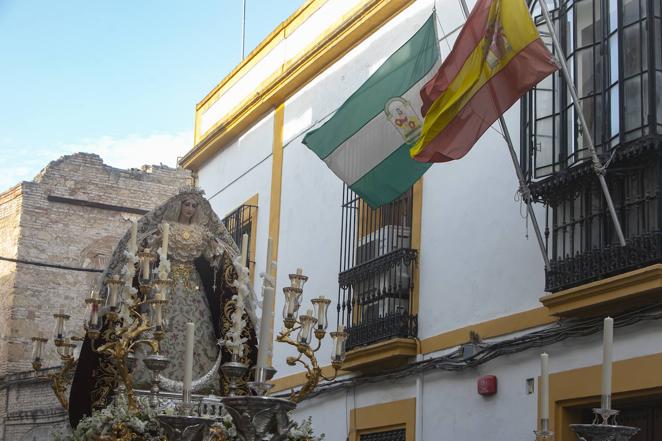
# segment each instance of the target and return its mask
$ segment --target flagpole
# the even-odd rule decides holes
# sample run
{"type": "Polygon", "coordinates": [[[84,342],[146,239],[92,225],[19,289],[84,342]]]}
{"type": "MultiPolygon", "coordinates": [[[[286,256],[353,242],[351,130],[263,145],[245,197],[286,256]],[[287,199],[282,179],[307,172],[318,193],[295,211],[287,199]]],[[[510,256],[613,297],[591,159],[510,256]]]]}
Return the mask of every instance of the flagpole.
{"type": "MultiPolygon", "coordinates": [[[[510,155],[519,183],[519,191],[527,207],[527,211],[532,222],[532,224],[545,265],[545,269],[549,271],[551,268],[549,259],[540,228],[532,204],[532,196],[517,157],[507,125],[502,114],[499,118],[500,127],[502,131],[502,135],[507,144],[510,155]]],[[[465,0],[460,0],[461,5],[466,19],[469,15],[469,10],[465,0]]]]}
{"type": "Polygon", "coordinates": [[[582,131],[587,142],[587,146],[592,158],[593,168],[598,178],[612,218],[619,240],[621,246],[625,246],[626,243],[618,217],[605,179],[606,169],[598,157],[593,140],[584,115],[580,106],[578,96],[574,82],[570,76],[565,60],[565,56],[563,52],[554,29],[545,0],[540,0],[539,3],[542,11],[555,48],[559,56],[557,58],[561,66],[561,69],[573,101],[574,106],[579,118],[582,131]]]}

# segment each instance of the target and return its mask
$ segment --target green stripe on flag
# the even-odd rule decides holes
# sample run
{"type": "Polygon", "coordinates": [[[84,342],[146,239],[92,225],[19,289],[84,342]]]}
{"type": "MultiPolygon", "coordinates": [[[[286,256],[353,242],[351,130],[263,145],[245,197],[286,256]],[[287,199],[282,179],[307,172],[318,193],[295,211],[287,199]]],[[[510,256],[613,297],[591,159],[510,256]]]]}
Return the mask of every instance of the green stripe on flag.
{"type": "Polygon", "coordinates": [[[440,58],[433,14],[412,38],[391,55],[363,85],[343,103],[334,116],[320,127],[307,133],[302,142],[306,145],[323,160],[346,140],[356,133],[371,120],[384,110],[385,103],[392,97],[401,96],[429,72],[440,58]]]}
{"type": "Polygon", "coordinates": [[[432,164],[419,162],[412,159],[409,154],[410,144],[403,144],[386,159],[349,187],[373,208],[376,208],[395,199],[411,187],[432,164]]]}

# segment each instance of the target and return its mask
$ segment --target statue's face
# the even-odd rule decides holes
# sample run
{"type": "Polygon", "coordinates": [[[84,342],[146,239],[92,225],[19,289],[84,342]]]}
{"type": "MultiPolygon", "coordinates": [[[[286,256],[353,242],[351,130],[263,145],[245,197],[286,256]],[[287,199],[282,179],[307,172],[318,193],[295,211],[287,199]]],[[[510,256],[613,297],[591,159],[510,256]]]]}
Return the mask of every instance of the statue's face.
{"type": "Polygon", "coordinates": [[[182,202],[180,214],[180,222],[183,221],[190,224],[191,219],[195,214],[198,207],[198,203],[194,200],[190,199],[187,199],[182,202]]]}

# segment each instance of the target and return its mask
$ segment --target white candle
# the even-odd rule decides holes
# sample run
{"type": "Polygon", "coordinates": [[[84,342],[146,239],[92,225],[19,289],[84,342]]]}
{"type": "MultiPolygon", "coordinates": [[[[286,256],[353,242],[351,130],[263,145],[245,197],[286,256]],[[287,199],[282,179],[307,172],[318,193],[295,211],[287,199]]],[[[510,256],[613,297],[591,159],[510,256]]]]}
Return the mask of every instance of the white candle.
{"type": "MultiPolygon", "coordinates": [[[[294,283],[294,287],[297,288],[301,288],[301,280],[298,278],[296,278],[294,283]]],[[[303,272],[302,268],[297,268],[296,273],[298,275],[302,275],[303,273],[303,272]]]]}
{"type": "Polygon", "coordinates": [[[540,388],[541,404],[541,408],[540,419],[549,419],[549,377],[548,354],[544,353],[540,354],[541,370],[540,388]]]}
{"type": "MultiPolygon", "coordinates": [[[[117,291],[119,286],[115,283],[110,283],[110,291],[109,306],[114,307],[117,305],[117,295],[118,295],[117,291]]],[[[119,280],[119,275],[114,275],[113,274],[112,279],[114,282],[118,282],[119,280]]]]}
{"type": "MultiPolygon", "coordinates": [[[[148,256],[146,256],[143,261],[143,274],[142,278],[147,281],[150,277],[150,260],[148,256]]],[[[147,255],[148,254],[150,253],[150,249],[145,247],[144,251],[147,255]]]]}
{"type": "Polygon", "coordinates": [[[272,256],[273,252],[273,239],[269,238],[267,241],[267,263],[264,268],[264,272],[268,275],[272,275],[273,273],[271,272],[272,268],[272,260],[273,260],[272,256]]]}
{"type": "Polygon", "coordinates": [[[606,397],[610,397],[612,392],[612,369],[613,347],[613,319],[609,317],[604,319],[603,346],[602,382],[602,386],[603,408],[610,408],[610,400],[606,399],[606,397]]]}
{"type": "Polygon", "coordinates": [[[194,331],[195,325],[191,321],[186,324],[186,339],[185,356],[184,377],[183,386],[184,396],[187,396],[191,389],[192,375],[193,356],[194,336],[194,331]]]}
{"type": "Polygon", "coordinates": [[[59,315],[56,319],[56,338],[59,339],[63,338],[64,330],[64,318],[61,316],[64,314],[62,308],[60,308],[58,314],[59,315]]]}
{"type": "Polygon", "coordinates": [[[270,367],[270,361],[269,359],[272,353],[273,345],[274,319],[274,314],[275,292],[274,288],[269,286],[264,286],[263,289],[262,315],[261,319],[260,334],[258,344],[257,369],[270,367]]]}
{"type": "Polygon", "coordinates": [[[158,326],[162,326],[163,321],[162,318],[162,304],[158,303],[159,304],[154,304],[155,312],[155,325],[158,326]]]}
{"type": "Polygon", "coordinates": [[[163,226],[163,230],[162,249],[162,254],[167,257],[168,246],[169,238],[169,224],[164,222],[163,226]]]}
{"type": "Polygon", "coordinates": [[[242,237],[241,254],[241,265],[244,267],[248,266],[247,265],[248,243],[248,234],[244,233],[242,237]]]}
{"type": "Polygon", "coordinates": [[[136,253],[137,249],[137,221],[133,221],[132,223],[131,230],[131,237],[129,245],[129,251],[132,255],[136,253]]]}

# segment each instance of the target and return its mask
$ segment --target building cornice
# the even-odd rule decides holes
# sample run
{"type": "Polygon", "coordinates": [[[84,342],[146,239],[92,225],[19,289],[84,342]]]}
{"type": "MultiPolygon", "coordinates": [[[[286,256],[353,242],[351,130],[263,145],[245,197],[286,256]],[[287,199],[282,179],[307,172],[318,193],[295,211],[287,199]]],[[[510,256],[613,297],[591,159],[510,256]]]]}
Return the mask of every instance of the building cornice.
{"type": "MultiPolygon", "coordinates": [[[[279,105],[367,37],[371,35],[414,0],[368,0],[359,7],[348,17],[342,19],[300,53],[292,59],[288,60],[252,92],[247,94],[247,98],[204,133],[198,133],[200,113],[233,82],[256,62],[262,52],[267,52],[272,48],[272,44],[268,42],[258,48],[253,56],[221,82],[214,93],[210,94],[199,104],[196,113],[196,125],[195,146],[179,161],[183,167],[196,171],[211,157],[265,114],[279,105]]],[[[313,13],[320,2],[311,1],[302,8],[306,8],[290,22],[291,26],[297,26],[305,20],[304,15],[313,13]]],[[[273,32],[267,40],[274,41],[273,32]]],[[[277,32],[287,32],[282,29],[277,32]]]]}

